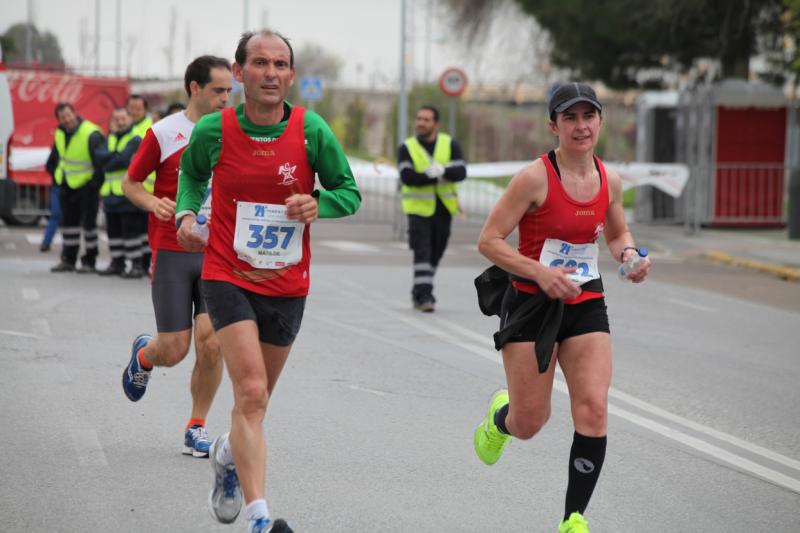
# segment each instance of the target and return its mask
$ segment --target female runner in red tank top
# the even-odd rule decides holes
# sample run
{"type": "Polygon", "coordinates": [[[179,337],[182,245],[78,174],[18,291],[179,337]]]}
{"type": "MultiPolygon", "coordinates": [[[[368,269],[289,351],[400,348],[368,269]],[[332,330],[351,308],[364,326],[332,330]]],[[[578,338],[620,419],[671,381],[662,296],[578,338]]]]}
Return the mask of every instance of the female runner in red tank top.
{"type": "MultiPolygon", "coordinates": [[[[547,304],[501,347],[508,388],[493,394],[486,417],[474,433],[475,452],[485,464],[494,464],[511,438],[530,439],[543,427],[550,415],[555,362],[559,361],[568,385],[575,433],[570,456],[565,511],[559,532],[588,532],[588,524],[583,517],[604,460],[607,428],[607,400],[611,377],[611,341],[605,304],[597,266],[597,238],[602,234],[615,261],[626,261],[637,252],[623,212],[621,179],[615,171],[606,169],[594,153],[602,121],[602,108],[591,86],[571,82],[558,88],[551,98],[549,128],[559,141],[559,147],[519,171],[489,216],[479,238],[479,250],[489,260],[511,274],[533,282],[514,281],[503,302],[501,321],[527,300],[546,294],[546,302],[561,300],[564,304],[552,354],[545,371],[539,372],[534,346],[548,313],[547,304]],[[520,246],[515,250],[505,240],[518,226],[520,246]],[[583,282],[591,282],[591,290],[581,290],[583,282]]],[[[635,284],[643,281],[649,271],[648,259],[629,277],[635,284]]]]}

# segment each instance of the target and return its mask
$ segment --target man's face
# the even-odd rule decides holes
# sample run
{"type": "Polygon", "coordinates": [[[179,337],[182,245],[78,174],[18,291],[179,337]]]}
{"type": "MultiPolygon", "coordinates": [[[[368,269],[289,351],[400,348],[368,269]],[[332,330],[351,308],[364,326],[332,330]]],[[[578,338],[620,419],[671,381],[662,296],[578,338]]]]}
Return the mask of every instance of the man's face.
{"type": "Polygon", "coordinates": [[[197,107],[203,115],[224,109],[227,103],[230,92],[232,88],[232,73],[225,68],[212,68],[210,72],[210,80],[206,85],[202,87],[195,82],[191,82],[190,89],[192,93],[191,98],[197,102],[197,107]]]}
{"type": "Polygon", "coordinates": [[[59,124],[63,129],[67,131],[71,131],[75,129],[78,125],[78,119],[73,109],[69,107],[65,107],[58,111],[57,116],[57,120],[59,124]]]}
{"type": "Polygon", "coordinates": [[[138,122],[143,119],[146,115],[146,111],[145,106],[143,100],[136,98],[134,98],[129,100],[126,106],[126,109],[131,118],[134,123],[138,122]]]}
{"type": "Polygon", "coordinates": [[[130,126],[131,122],[130,116],[128,114],[125,109],[117,109],[112,112],[110,127],[112,132],[117,132],[122,131],[126,129],[130,126]]]}
{"type": "Polygon", "coordinates": [[[415,131],[418,136],[425,138],[431,138],[436,131],[437,125],[434,119],[434,115],[432,111],[427,109],[422,109],[417,112],[415,127],[415,131]]]}
{"type": "Polygon", "coordinates": [[[270,36],[256,35],[251,38],[247,45],[247,57],[243,66],[235,62],[233,66],[234,75],[238,81],[242,83],[246,99],[262,105],[272,106],[281,104],[285,99],[294,80],[295,72],[290,65],[290,52],[286,43],[277,36],[270,36]]]}

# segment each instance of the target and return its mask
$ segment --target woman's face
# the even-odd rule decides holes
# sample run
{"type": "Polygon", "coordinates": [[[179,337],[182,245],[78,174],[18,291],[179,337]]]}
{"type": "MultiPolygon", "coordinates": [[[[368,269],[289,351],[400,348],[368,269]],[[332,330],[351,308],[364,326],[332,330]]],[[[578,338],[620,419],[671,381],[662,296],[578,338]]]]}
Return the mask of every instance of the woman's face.
{"type": "Polygon", "coordinates": [[[556,114],[555,122],[549,122],[550,129],[559,139],[559,146],[564,149],[584,152],[593,150],[597,142],[602,120],[600,112],[592,105],[586,102],[579,102],[563,112],[556,114]]]}

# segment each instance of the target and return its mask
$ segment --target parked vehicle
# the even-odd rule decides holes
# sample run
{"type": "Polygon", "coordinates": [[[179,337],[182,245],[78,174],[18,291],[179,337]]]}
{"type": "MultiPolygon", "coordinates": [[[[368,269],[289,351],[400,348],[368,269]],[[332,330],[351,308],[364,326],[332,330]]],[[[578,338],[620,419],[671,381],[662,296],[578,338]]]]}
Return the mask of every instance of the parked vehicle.
{"type": "Polygon", "coordinates": [[[128,78],[97,77],[76,75],[68,72],[48,70],[39,66],[27,69],[5,68],[0,61],[0,217],[9,224],[22,225],[35,225],[41,216],[49,215],[49,191],[51,180],[44,167],[52,145],[54,131],[57,126],[54,109],[59,102],[67,102],[73,105],[78,115],[105,128],[114,108],[122,106],[131,90],[128,78]]]}

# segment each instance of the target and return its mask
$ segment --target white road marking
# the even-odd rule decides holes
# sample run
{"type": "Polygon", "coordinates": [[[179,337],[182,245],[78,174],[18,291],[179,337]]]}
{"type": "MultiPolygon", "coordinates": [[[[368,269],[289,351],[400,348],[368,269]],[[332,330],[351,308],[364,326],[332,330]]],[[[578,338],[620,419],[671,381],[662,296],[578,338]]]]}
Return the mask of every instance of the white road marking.
{"type": "Polygon", "coordinates": [[[736,437],[692,421],[643,401],[613,388],[610,391],[610,396],[657,416],[695,431],[706,434],[716,439],[764,457],[800,472],[800,461],[784,456],[765,448],[740,439],[736,437]]]}
{"type": "Polygon", "coordinates": [[[26,300],[40,300],[40,294],[36,288],[23,288],[22,290],[23,298],[26,300]]]}
{"type": "MultiPolygon", "coordinates": [[[[41,245],[43,238],[43,233],[26,233],[25,237],[28,243],[37,246],[41,245]]],[[[51,245],[61,245],[63,242],[60,232],[57,232],[54,236],[52,242],[51,240],[51,245]]]]}
{"type": "Polygon", "coordinates": [[[360,391],[369,393],[377,395],[383,397],[388,395],[388,393],[383,391],[378,390],[359,386],[354,384],[347,385],[352,390],[360,391]]]}
{"type": "Polygon", "coordinates": [[[667,298],[667,301],[676,305],[678,305],[705,312],[716,312],[716,309],[691,302],[674,298],[667,298]]]}
{"type": "Polygon", "coordinates": [[[40,338],[40,336],[39,335],[23,332],[14,331],[8,330],[0,330],[0,334],[4,334],[5,335],[22,337],[31,338],[40,338]]]}
{"type": "Polygon", "coordinates": [[[324,240],[317,243],[322,245],[342,251],[360,253],[380,253],[380,248],[376,246],[359,242],[340,240],[324,240]]]}
{"type": "MultiPolygon", "coordinates": [[[[43,238],[43,234],[39,233],[28,233],[24,235],[27,241],[27,242],[33,245],[38,246],[42,243],[43,238]]],[[[63,244],[62,236],[59,231],[53,238],[51,245],[59,245],[63,244]]],[[[107,234],[103,231],[98,231],[98,240],[102,242],[107,242],[107,234]]]]}
{"type": "Polygon", "coordinates": [[[627,420],[635,424],[693,448],[737,468],[753,474],[772,483],[789,489],[800,494],[800,480],[791,477],[759,464],[704,441],[658,423],[648,418],[643,417],[610,404],[609,405],[609,413],[627,420]]]}
{"type": "Polygon", "coordinates": [[[47,319],[34,319],[30,321],[34,331],[40,336],[47,337],[51,336],[51,331],[49,323],[47,319]]]}
{"type": "MultiPolygon", "coordinates": [[[[627,421],[697,450],[743,471],[747,472],[772,483],[800,493],[800,480],[789,476],[707,442],[620,407],[609,402],[609,413],[627,421]]],[[[609,393],[610,398],[629,404],[650,414],[665,419],[689,429],[708,435],[721,441],[790,468],[800,473],[800,462],[767,449],[676,415],[612,388],[609,393]]],[[[498,352],[458,339],[418,318],[387,309],[381,304],[361,300],[361,304],[389,316],[395,321],[404,323],[422,332],[433,336],[443,341],[459,347],[502,366],[502,360],[498,352]]],[[[389,342],[386,338],[366,332],[361,328],[347,325],[338,320],[316,316],[316,318],[379,341],[408,349],[403,343],[389,342]]],[[[478,340],[479,335],[444,319],[436,318],[437,321],[462,335],[478,340]]],[[[559,367],[558,378],[554,380],[554,389],[568,395],[568,388],[563,379],[563,374],[559,367]]]]}
{"type": "Polygon", "coordinates": [[[108,462],[98,438],[96,431],[92,429],[71,429],[70,434],[81,466],[107,466],[108,462]]]}

